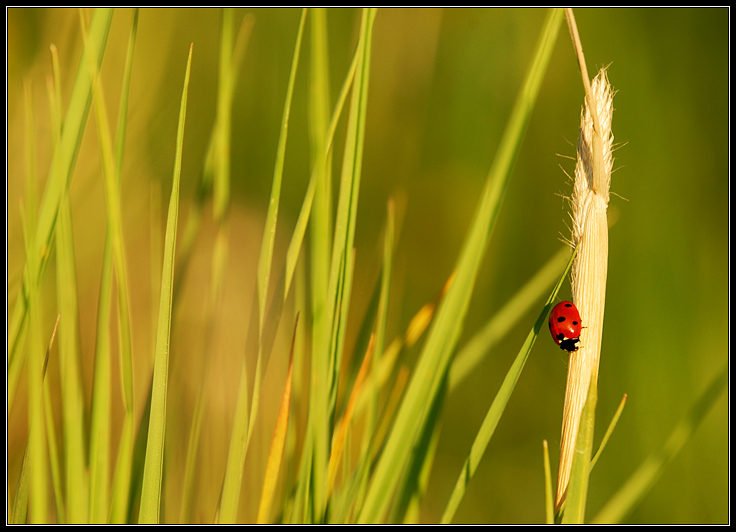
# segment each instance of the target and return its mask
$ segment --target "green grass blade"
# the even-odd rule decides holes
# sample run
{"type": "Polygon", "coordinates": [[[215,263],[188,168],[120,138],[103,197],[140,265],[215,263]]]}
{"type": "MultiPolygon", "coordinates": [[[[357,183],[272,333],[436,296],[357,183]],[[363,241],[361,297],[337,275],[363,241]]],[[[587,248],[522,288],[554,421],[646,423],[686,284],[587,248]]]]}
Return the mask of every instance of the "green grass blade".
{"type": "Polygon", "coordinates": [[[19,477],[14,496],[9,523],[14,525],[21,524],[26,524],[27,520],[27,516],[29,492],[29,478],[27,462],[28,458],[27,446],[23,456],[19,477]]]}
{"type": "Polygon", "coordinates": [[[666,466],[679,452],[711,409],[723,391],[728,389],[729,373],[727,366],[711,383],[697,400],[690,410],[678,423],[662,447],[649,456],[600,511],[593,520],[593,524],[612,524],[621,523],[626,517],[641,501],[656,481],[666,466]]]}
{"type": "MultiPolygon", "coordinates": [[[[383,261],[380,279],[377,283],[355,343],[353,360],[359,359],[358,354],[368,349],[369,343],[373,342],[372,355],[365,382],[359,387],[357,397],[350,400],[355,402],[353,418],[358,418],[367,401],[368,409],[365,428],[362,432],[361,453],[370,456],[374,443],[379,412],[378,399],[381,388],[381,356],[384,351],[393,263],[393,254],[395,238],[395,209],[394,200],[389,200],[387,208],[387,215],[383,246],[383,261]]],[[[342,506],[350,504],[354,509],[361,507],[364,489],[352,489],[348,487],[344,492],[342,506]],[[348,499],[349,492],[354,495],[357,499],[348,499]]],[[[350,481],[364,488],[367,479],[368,461],[360,460],[350,481]]],[[[340,510],[336,516],[330,516],[331,522],[342,522],[346,510],[340,510]]],[[[355,393],[355,383],[351,395],[355,393]]],[[[334,444],[331,452],[335,453],[334,444]]]]}
{"type": "Polygon", "coordinates": [[[543,440],[543,462],[545,482],[545,524],[554,524],[554,494],[552,484],[552,479],[549,454],[549,450],[547,440],[543,440]]]}
{"type": "Polygon", "coordinates": [[[266,314],[266,305],[275,238],[289,120],[294,84],[298,65],[306,13],[306,8],[301,16],[291,68],[283,114],[275,164],[272,186],[257,271],[258,323],[258,353],[256,363],[253,394],[248,415],[248,390],[246,360],[243,361],[234,421],[220,503],[218,523],[235,523],[237,516],[244,463],[259,404],[262,367],[263,344],[262,339],[266,314]]]}
{"type": "Polygon", "coordinates": [[[26,320],[29,276],[35,276],[34,282],[38,283],[42,279],[52,244],[54,226],[62,193],[68,184],[87,120],[91,101],[91,81],[88,73],[86,55],[93,54],[93,60],[100,64],[104,52],[112,16],[112,9],[96,9],[93,15],[89,33],[90,39],[94,46],[84,51],[72,90],[61,139],[54,152],[51,165],[50,175],[39,208],[35,235],[29,235],[32,241],[31,247],[38,258],[30,264],[26,263],[24,274],[24,287],[15,303],[12,317],[9,321],[8,338],[8,400],[11,407],[15,394],[17,381],[23,362],[23,351],[19,349],[18,343],[24,329],[26,320]]]}
{"type": "MultiPolygon", "coordinates": [[[[123,373],[123,386],[125,393],[126,414],[123,423],[114,480],[110,513],[110,521],[117,523],[125,522],[129,505],[131,474],[131,465],[134,441],[133,375],[132,364],[132,345],[127,298],[122,298],[123,289],[127,289],[127,279],[121,233],[116,237],[110,231],[107,236],[109,241],[118,249],[116,270],[123,272],[118,274],[118,278],[123,278],[123,284],[118,280],[119,313],[120,330],[123,346],[121,350],[123,373]]],[[[128,45],[122,87],[122,92],[118,116],[118,126],[115,143],[115,189],[119,191],[127,126],[127,114],[133,62],[137,32],[139,11],[135,9],[128,45]]],[[[97,507],[99,520],[105,518],[107,500],[103,499],[97,507]]],[[[109,476],[109,456],[104,466],[105,476],[109,476]]],[[[107,457],[110,452],[108,448],[104,453],[107,457]]],[[[108,487],[103,493],[107,496],[108,487]]],[[[109,433],[107,442],[109,446],[109,433]]]]}
{"type": "MultiPolygon", "coordinates": [[[[29,235],[35,234],[35,225],[37,205],[37,199],[36,184],[37,180],[35,160],[36,156],[36,145],[33,106],[31,86],[30,81],[24,81],[25,138],[24,146],[26,163],[25,189],[28,229],[29,235]]],[[[22,338],[25,331],[24,318],[18,318],[14,317],[12,327],[17,327],[17,331],[11,327],[8,338],[8,356],[6,392],[8,403],[8,412],[11,408],[15,397],[15,392],[23,365],[24,351],[20,350],[22,343],[22,338]]],[[[27,296],[23,288],[18,299],[24,301],[27,296]]],[[[20,306],[16,303],[16,311],[20,310],[20,306]]]]}
{"type": "MultiPolygon", "coordinates": [[[[371,379],[374,381],[374,390],[377,390],[375,384],[378,378],[378,370],[381,356],[384,352],[387,327],[393,264],[393,255],[395,236],[395,205],[393,200],[390,200],[387,206],[387,217],[384,241],[383,258],[380,293],[376,326],[375,355],[372,361],[371,379]]],[[[375,421],[377,402],[377,394],[373,402],[373,411],[371,415],[372,421],[375,421]]]]}
{"type": "Polygon", "coordinates": [[[524,316],[555,281],[558,277],[560,269],[564,267],[569,258],[569,247],[563,247],[522,287],[504,305],[459,351],[455,357],[450,372],[450,393],[469,375],[490,351],[495,344],[524,316]]]}
{"type": "MultiPolygon", "coordinates": [[[[358,46],[340,91],[323,141],[315,141],[322,150],[317,149],[312,162],[312,172],[307,193],[287,255],[287,278],[291,262],[298,256],[297,239],[303,238],[302,224],[306,214],[311,213],[311,250],[310,254],[311,264],[312,346],[315,351],[327,341],[323,338],[328,330],[326,303],[329,275],[331,228],[331,211],[330,154],[336,128],[353,82],[360,54],[360,46],[358,46]]],[[[300,510],[306,512],[311,506],[306,502],[311,486],[311,475],[304,471],[312,468],[312,440],[315,421],[315,413],[324,411],[314,406],[320,402],[315,402],[315,393],[309,395],[310,411],[306,448],[310,450],[302,454],[301,472],[298,477],[295,499],[297,503],[291,517],[296,521],[308,521],[303,514],[298,518],[300,510]]],[[[310,373],[313,389],[320,376],[326,374],[326,366],[318,359],[313,357],[310,373]]],[[[329,91],[325,81],[320,74],[313,74],[313,78],[319,78],[311,84],[311,90],[320,93],[311,98],[310,102],[325,96],[320,94],[329,91]]],[[[320,10],[314,10],[313,32],[326,32],[320,10]]],[[[326,36],[312,39],[324,45],[326,36]]],[[[326,60],[313,57],[312,66],[326,60]]],[[[314,136],[316,127],[309,129],[314,136]]],[[[318,53],[315,48],[318,44],[313,49],[313,54],[318,53]]],[[[321,421],[315,423],[320,426],[321,421]]]]}
{"type": "Polygon", "coordinates": [[[60,321],[59,348],[61,372],[61,399],[64,447],[66,516],[69,523],[86,524],[88,516],[85,422],[84,416],[85,408],[83,392],[79,340],[77,286],[70,199],[66,193],[61,202],[56,234],[57,293],[59,311],[64,318],[60,321]]]}
{"type": "MultiPolygon", "coordinates": [[[[52,399],[49,380],[44,378],[43,383],[43,396],[48,452],[55,509],[57,522],[62,524],[67,523],[67,513],[66,509],[62,476],[62,468],[59,449],[54,422],[54,409],[52,405],[52,399]]],[[[48,350],[47,352],[45,365],[48,365],[49,355],[48,350]]]]}
{"type": "MultiPolygon", "coordinates": [[[[228,253],[228,231],[227,214],[229,201],[231,124],[230,119],[235,84],[239,67],[253,24],[253,16],[246,16],[242,23],[234,51],[232,41],[232,10],[224,9],[223,14],[220,50],[220,57],[217,116],[212,135],[214,146],[211,159],[212,170],[205,169],[205,174],[211,171],[213,175],[213,188],[214,216],[218,226],[212,258],[210,293],[207,303],[207,321],[205,335],[205,353],[209,351],[213,342],[216,316],[222,296],[228,253]]],[[[185,523],[189,521],[195,486],[196,458],[198,453],[201,429],[206,409],[206,393],[209,377],[209,364],[205,361],[206,365],[202,374],[202,383],[198,395],[188,441],[180,515],[180,522],[185,523]]],[[[203,204],[202,195],[197,203],[195,209],[203,204]]],[[[193,226],[188,223],[188,231],[193,226]]]]}
{"type": "Polygon", "coordinates": [[[268,297],[270,277],[279,207],[288,128],[293,92],[299,60],[307,11],[304,7],[301,16],[291,68],[281,126],[281,132],[278,145],[271,192],[258,264],[257,277],[258,296],[259,306],[258,351],[248,432],[248,440],[250,439],[258,410],[260,398],[261,374],[270,354],[270,345],[266,346],[264,339],[264,333],[266,326],[266,302],[268,297]]]}
{"type": "Polygon", "coordinates": [[[166,421],[166,402],[171,323],[175,251],[178,220],[179,192],[187,100],[190,76],[193,45],[191,45],[188,58],[181,101],[177,134],[172,189],[168,212],[164,247],[162,280],[153,381],[151,408],[144,469],[139,517],[139,523],[158,523],[160,506],[163,467],[164,437],[166,421]]]}
{"type": "MultiPolygon", "coordinates": [[[[108,236],[110,241],[112,265],[115,271],[118,290],[118,322],[122,376],[123,401],[125,408],[125,415],[118,453],[118,464],[113,487],[113,511],[111,517],[112,521],[120,521],[119,508],[126,506],[130,474],[130,459],[134,437],[133,432],[134,421],[132,343],[131,322],[126,260],[122,227],[122,211],[119,176],[121,171],[125,129],[127,124],[127,105],[132,65],[132,60],[137,28],[137,12],[135,13],[126,61],[118,126],[118,137],[115,152],[113,146],[102,85],[98,75],[98,66],[90,60],[88,64],[91,78],[95,79],[93,90],[97,126],[103,170],[107,215],[108,236]]],[[[103,520],[106,503],[94,500],[95,520],[103,520]]],[[[92,48],[94,45],[87,36],[84,21],[82,21],[82,32],[87,46],[92,48]]],[[[96,447],[95,451],[105,453],[109,452],[96,447]]],[[[95,474],[107,475],[96,468],[95,474]]],[[[109,269],[109,262],[102,266],[109,269]]],[[[104,491],[99,495],[106,496],[104,491]]],[[[101,393],[106,393],[104,387],[101,393]]]]}
{"type": "MultiPolygon", "coordinates": [[[[311,309],[313,318],[312,333],[312,351],[316,353],[319,346],[327,345],[325,336],[329,328],[327,321],[327,297],[332,227],[331,159],[322,156],[329,151],[325,149],[325,123],[329,105],[329,81],[327,17],[324,8],[313,8],[311,15],[310,25],[311,29],[310,64],[309,132],[312,151],[312,174],[311,179],[314,183],[314,202],[310,226],[310,267],[311,309]]],[[[311,495],[311,474],[309,470],[313,465],[313,442],[315,426],[322,426],[322,409],[318,412],[315,407],[325,408],[322,401],[315,401],[315,382],[323,376],[324,364],[313,356],[311,361],[309,407],[310,412],[307,431],[307,440],[298,478],[296,499],[305,513],[301,518],[294,517],[296,521],[307,521],[306,515],[313,507],[306,499],[311,495]]],[[[326,460],[323,450],[320,447],[320,458],[326,460]]],[[[327,466],[324,460],[321,465],[327,466]]]]}
{"type": "Polygon", "coordinates": [[[562,518],[562,524],[584,524],[588,488],[595,419],[595,410],[597,402],[597,383],[592,380],[589,387],[586,403],[581,414],[580,423],[568,486],[564,512],[562,518]]]}
{"type": "Polygon", "coordinates": [[[32,95],[32,88],[29,80],[24,80],[23,86],[24,90],[25,134],[24,152],[26,168],[25,181],[25,204],[27,221],[28,225],[27,229],[30,235],[35,234],[35,226],[37,203],[36,181],[37,181],[35,158],[36,158],[36,144],[34,118],[32,95]]]}
{"type": "Polygon", "coordinates": [[[381,522],[397,486],[396,471],[402,468],[427,417],[426,405],[431,404],[449,367],[469,304],[475,280],[491,234],[509,178],[511,167],[519,148],[554,45],[562,16],[561,10],[552,10],[547,18],[535,56],[514,107],[489,174],[487,183],[457,264],[455,280],[441,303],[419,360],[370,485],[364,506],[358,519],[362,523],[381,522]]]}
{"type": "Polygon", "coordinates": [[[112,246],[108,229],[103,254],[103,262],[98,301],[98,310],[96,328],[96,339],[91,407],[89,455],[90,480],[89,485],[89,523],[107,523],[109,510],[110,447],[111,435],[110,419],[111,405],[110,372],[110,335],[109,328],[112,300],[112,246]]]}
{"type": "MultiPolygon", "coordinates": [[[[332,231],[331,167],[329,158],[322,155],[328,153],[326,137],[329,102],[329,76],[326,11],[322,8],[314,8],[311,14],[311,38],[309,131],[312,150],[313,179],[315,179],[314,208],[311,218],[311,263],[312,311],[319,327],[314,327],[315,332],[324,329],[324,311],[327,293],[330,256],[330,243],[332,231]]],[[[346,83],[338,102],[345,100],[350,83],[346,83]]],[[[352,83],[352,74],[348,78],[352,83]]]]}
{"type": "Polygon", "coordinates": [[[404,522],[405,524],[415,522],[418,516],[418,506],[426,488],[427,477],[433,461],[440,433],[442,408],[446,395],[447,379],[445,378],[442,383],[440,393],[436,394],[428,416],[428,422],[424,424],[422,433],[418,439],[416,446],[410,457],[410,461],[403,476],[402,484],[397,491],[397,500],[392,510],[389,522],[395,523],[404,522]]]}
{"type": "Polygon", "coordinates": [[[260,255],[258,263],[258,296],[260,321],[259,328],[262,332],[266,313],[266,305],[275,238],[277,220],[282,180],[291,103],[301,47],[303,31],[306,18],[306,9],[304,9],[301,16],[291,69],[282,119],[271,191],[260,255]]]}
{"type": "MultiPolygon", "coordinates": [[[[255,18],[248,13],[243,19],[236,40],[234,50],[232,50],[232,31],[228,30],[229,35],[223,31],[221,37],[220,60],[219,68],[217,116],[209,141],[197,194],[183,230],[179,249],[177,266],[180,272],[175,281],[174,292],[174,302],[178,299],[181,287],[186,275],[207,200],[212,196],[214,204],[213,211],[216,222],[222,223],[228,210],[230,183],[230,147],[232,103],[243,57],[249,41],[255,18]],[[229,68],[223,68],[224,61],[229,61],[229,68]],[[226,157],[227,161],[219,162],[221,157],[226,157]]],[[[223,12],[223,24],[231,24],[233,15],[223,12]]]]}
{"type": "Polygon", "coordinates": [[[596,463],[610,438],[621,415],[626,402],[627,396],[625,393],[611,421],[607,430],[602,439],[598,449],[592,459],[590,466],[591,470],[593,469],[596,463]]]}
{"type": "MultiPolygon", "coordinates": [[[[11,524],[26,524],[27,520],[28,501],[29,497],[28,444],[26,444],[14,498],[12,502],[11,524]]],[[[46,353],[43,373],[45,380],[46,367],[51,349],[57,332],[60,316],[57,316],[57,318],[46,353]]],[[[49,397],[44,388],[45,397],[44,395],[47,420],[47,427],[52,419],[49,397]]],[[[63,522],[64,511],[57,502],[58,521],[63,522]]],[[[57,494],[57,501],[62,501],[61,490],[56,488],[57,494]]],[[[56,445],[50,445],[50,453],[56,454],[56,445]]],[[[47,387],[46,381],[44,381],[44,387],[47,387]]],[[[55,475],[55,482],[59,475],[55,475]]]]}
{"type": "Polygon", "coordinates": [[[543,329],[552,306],[563,283],[566,278],[576,253],[574,251],[569,258],[567,265],[547,301],[505,377],[491,405],[472,445],[444,512],[441,522],[447,525],[451,522],[466,490],[467,486],[478,467],[481,460],[492,437],[524,367],[526,361],[539,333],[543,329]]]}
{"type": "Polygon", "coordinates": [[[328,289],[323,316],[315,327],[316,341],[313,354],[312,382],[326,383],[316,387],[315,393],[310,394],[310,411],[311,435],[314,439],[313,449],[312,484],[314,519],[322,521],[326,505],[326,474],[332,435],[332,420],[334,415],[345,325],[352,287],[353,245],[361,172],[373,23],[375,19],[375,9],[363,10],[358,48],[358,60],[353,87],[343,160],[341,183],[336,214],[328,289]]]}
{"type": "MultiPolygon", "coordinates": [[[[48,479],[49,464],[47,452],[45,412],[43,402],[43,380],[44,350],[41,344],[41,322],[40,295],[36,281],[36,276],[31,275],[28,281],[28,306],[29,320],[27,364],[28,422],[28,457],[30,506],[29,511],[31,525],[47,523],[48,479]]],[[[30,238],[26,230],[25,215],[21,207],[21,217],[23,228],[27,267],[30,272],[38,271],[36,255],[30,244],[30,238]]]]}

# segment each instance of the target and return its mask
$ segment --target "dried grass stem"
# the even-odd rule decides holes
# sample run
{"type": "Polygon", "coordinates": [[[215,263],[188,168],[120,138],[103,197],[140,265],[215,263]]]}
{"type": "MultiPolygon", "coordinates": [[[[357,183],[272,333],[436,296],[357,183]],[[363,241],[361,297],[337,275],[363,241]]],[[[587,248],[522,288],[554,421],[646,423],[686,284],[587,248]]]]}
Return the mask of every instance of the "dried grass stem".
{"type": "Polygon", "coordinates": [[[571,272],[572,298],[581,315],[584,328],[581,335],[581,348],[570,356],[564,407],[556,503],[558,510],[565,498],[580,419],[588,392],[589,385],[597,383],[602,338],[608,258],[608,232],[607,211],[612,163],[612,91],[604,68],[590,84],[590,89],[582,115],[577,150],[577,160],[571,205],[573,222],[572,244],[579,248],[571,272]]]}

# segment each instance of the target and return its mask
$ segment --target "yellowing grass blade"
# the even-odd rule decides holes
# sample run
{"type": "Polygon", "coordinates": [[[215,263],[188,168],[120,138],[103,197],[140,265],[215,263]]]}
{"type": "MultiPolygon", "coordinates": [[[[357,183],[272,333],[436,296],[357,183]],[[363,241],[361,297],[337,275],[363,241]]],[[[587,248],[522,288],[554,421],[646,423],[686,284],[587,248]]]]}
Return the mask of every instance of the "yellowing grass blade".
{"type": "Polygon", "coordinates": [[[272,263],[279,204],[291,103],[306,16],[306,8],[301,16],[288,84],[275,165],[271,192],[257,270],[258,326],[258,347],[252,399],[249,408],[248,401],[248,386],[245,360],[243,360],[233,428],[231,436],[219,510],[218,523],[233,524],[237,517],[244,463],[260,400],[261,377],[264,353],[268,356],[263,345],[264,324],[266,319],[266,304],[272,263]]]}
{"type": "Polygon", "coordinates": [[[344,449],[348,431],[353,417],[358,396],[362,391],[362,385],[371,367],[372,356],[374,347],[375,335],[371,335],[368,348],[355,381],[345,412],[339,422],[335,431],[335,437],[332,446],[328,469],[328,485],[327,483],[328,496],[332,489],[335,479],[338,465],[344,449]]]}
{"type": "Polygon", "coordinates": [[[166,403],[169,356],[175,252],[178,216],[179,196],[184,130],[193,45],[191,45],[188,58],[181,102],[176,143],[176,151],[173,181],[168,213],[164,247],[162,281],[154,369],[150,418],[140,504],[139,523],[159,523],[166,414],[166,403]]]}
{"type": "Polygon", "coordinates": [[[266,470],[257,519],[257,524],[266,524],[268,519],[282,459],[288,426],[290,401],[292,385],[293,357],[299,316],[297,315],[293,335],[289,367],[286,382],[279,409],[267,463],[266,470]]]}

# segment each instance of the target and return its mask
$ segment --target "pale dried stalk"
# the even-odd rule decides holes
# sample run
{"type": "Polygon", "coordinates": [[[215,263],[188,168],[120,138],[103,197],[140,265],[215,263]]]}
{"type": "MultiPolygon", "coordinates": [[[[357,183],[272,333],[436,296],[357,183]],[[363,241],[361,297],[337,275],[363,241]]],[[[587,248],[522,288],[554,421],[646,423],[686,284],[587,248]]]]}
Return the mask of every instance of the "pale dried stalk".
{"type": "Polygon", "coordinates": [[[602,336],[607,272],[608,248],[608,228],[606,211],[609,199],[609,188],[613,159],[612,152],[613,136],[611,131],[613,94],[604,68],[593,81],[581,118],[573,194],[571,200],[573,224],[572,243],[578,250],[571,274],[572,298],[581,315],[583,326],[579,350],[570,354],[563,417],[556,503],[557,510],[565,499],[580,418],[587,395],[590,383],[597,383],[602,336]],[[592,102],[601,131],[596,131],[588,102],[592,102]]]}

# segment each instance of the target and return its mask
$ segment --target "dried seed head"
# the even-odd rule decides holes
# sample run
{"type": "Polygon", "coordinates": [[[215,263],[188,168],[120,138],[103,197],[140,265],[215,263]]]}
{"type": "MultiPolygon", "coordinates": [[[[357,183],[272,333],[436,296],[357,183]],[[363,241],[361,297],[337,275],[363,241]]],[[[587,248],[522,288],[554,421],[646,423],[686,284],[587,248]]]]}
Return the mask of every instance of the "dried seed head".
{"type": "Polygon", "coordinates": [[[589,384],[597,381],[602,335],[607,272],[608,240],[607,208],[609,199],[609,189],[613,158],[612,154],[613,136],[611,131],[613,94],[604,68],[591,83],[590,94],[581,116],[581,123],[577,148],[577,160],[571,206],[573,220],[572,243],[579,248],[572,268],[571,277],[573,302],[580,312],[584,328],[580,337],[581,348],[570,356],[564,407],[556,506],[560,506],[564,500],[568,482],[580,417],[587,396],[589,384]],[[592,115],[588,102],[590,101],[596,116],[592,115]]]}

